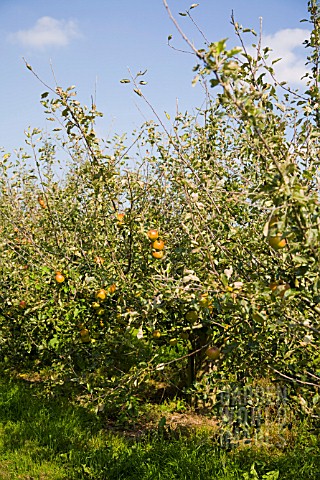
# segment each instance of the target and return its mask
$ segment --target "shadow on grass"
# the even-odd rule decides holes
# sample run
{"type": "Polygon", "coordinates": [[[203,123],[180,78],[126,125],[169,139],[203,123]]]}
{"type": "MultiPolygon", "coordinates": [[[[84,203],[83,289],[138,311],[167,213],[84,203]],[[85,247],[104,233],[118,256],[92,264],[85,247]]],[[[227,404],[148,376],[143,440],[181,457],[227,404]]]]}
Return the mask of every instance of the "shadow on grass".
{"type": "MultiPolygon", "coordinates": [[[[207,480],[213,478],[226,479],[244,479],[243,473],[249,473],[254,462],[259,479],[269,471],[279,471],[279,479],[303,478],[309,480],[320,478],[320,458],[314,438],[294,447],[291,451],[270,454],[265,451],[246,450],[228,453],[218,447],[210,436],[199,433],[189,437],[166,435],[160,435],[156,432],[150,433],[137,440],[133,440],[106,430],[102,420],[94,414],[82,407],[71,403],[67,397],[45,398],[41,393],[41,386],[22,380],[13,380],[2,376],[0,383],[0,465],[11,462],[10,473],[6,477],[4,472],[1,478],[15,479],[19,478],[28,479],[32,478],[61,480],[82,479],[122,479],[126,480],[177,479],[207,480]],[[33,463],[39,467],[30,477],[33,463]]],[[[278,478],[270,476],[264,478],[278,478]]]]}

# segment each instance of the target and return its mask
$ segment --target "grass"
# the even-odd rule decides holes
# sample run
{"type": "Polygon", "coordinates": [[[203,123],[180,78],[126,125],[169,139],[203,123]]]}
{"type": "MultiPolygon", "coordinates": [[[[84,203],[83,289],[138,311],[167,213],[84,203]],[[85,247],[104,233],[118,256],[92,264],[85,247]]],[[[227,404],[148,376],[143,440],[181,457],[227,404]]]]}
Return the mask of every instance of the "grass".
{"type": "MultiPolygon", "coordinates": [[[[99,417],[92,412],[62,396],[48,397],[40,396],[41,386],[24,380],[12,379],[2,376],[0,382],[0,480],[13,479],[41,479],[59,480],[86,479],[162,480],[183,479],[193,480],[224,479],[292,479],[299,478],[314,480],[320,477],[320,457],[317,437],[309,432],[306,426],[302,424],[296,427],[294,441],[284,450],[261,447],[242,448],[228,453],[218,445],[214,428],[199,428],[190,430],[188,434],[180,434],[178,429],[170,431],[166,426],[159,432],[157,428],[143,432],[136,430],[132,436],[111,428],[105,419],[99,417]]],[[[162,406],[161,415],[166,414],[162,406]]]]}

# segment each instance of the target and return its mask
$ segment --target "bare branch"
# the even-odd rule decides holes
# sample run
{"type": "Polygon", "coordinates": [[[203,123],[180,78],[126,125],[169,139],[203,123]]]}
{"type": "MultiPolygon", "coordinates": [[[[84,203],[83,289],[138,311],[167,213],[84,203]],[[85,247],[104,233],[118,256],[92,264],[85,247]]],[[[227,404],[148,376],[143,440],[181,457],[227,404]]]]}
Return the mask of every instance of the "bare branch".
{"type": "Polygon", "coordinates": [[[310,382],[305,382],[289,376],[284,374],[276,369],[275,369],[272,367],[270,367],[270,369],[282,377],[294,383],[297,383],[301,384],[306,385],[317,387],[319,387],[319,384],[317,384],[310,382]]]}
{"type": "Polygon", "coordinates": [[[189,39],[184,33],[180,27],[178,23],[173,16],[169,8],[168,4],[166,0],[162,0],[165,7],[170,18],[174,24],[176,28],[184,40],[189,46],[199,59],[204,60],[204,54],[197,49],[196,48],[189,39]]]}

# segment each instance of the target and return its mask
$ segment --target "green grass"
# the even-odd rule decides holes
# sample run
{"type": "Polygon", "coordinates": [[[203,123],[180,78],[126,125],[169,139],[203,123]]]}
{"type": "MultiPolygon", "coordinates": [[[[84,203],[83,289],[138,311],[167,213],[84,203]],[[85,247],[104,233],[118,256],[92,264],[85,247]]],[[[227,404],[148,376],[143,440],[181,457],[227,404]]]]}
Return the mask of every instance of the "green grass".
{"type": "Polygon", "coordinates": [[[173,479],[203,480],[214,479],[250,479],[277,478],[272,476],[262,477],[269,471],[279,471],[279,479],[289,480],[299,478],[314,480],[320,477],[320,456],[316,437],[312,435],[302,426],[295,444],[285,450],[248,448],[231,452],[227,452],[220,448],[210,433],[201,429],[190,435],[171,434],[165,431],[161,435],[156,430],[135,438],[129,438],[122,432],[118,433],[107,428],[106,420],[99,418],[93,413],[63,397],[47,398],[39,395],[41,387],[22,380],[10,380],[3,376],[0,381],[0,479],[48,479],[56,480],[89,479],[160,480],[173,479]]]}

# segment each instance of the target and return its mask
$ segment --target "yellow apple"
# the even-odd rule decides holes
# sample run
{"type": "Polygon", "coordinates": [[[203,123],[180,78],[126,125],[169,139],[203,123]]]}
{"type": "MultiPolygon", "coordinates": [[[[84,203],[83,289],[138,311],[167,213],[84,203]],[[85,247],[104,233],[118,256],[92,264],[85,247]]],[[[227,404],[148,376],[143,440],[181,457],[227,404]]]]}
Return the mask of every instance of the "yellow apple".
{"type": "Polygon", "coordinates": [[[105,300],[107,295],[107,294],[106,290],[102,289],[100,289],[96,294],[96,298],[101,300],[105,300]]]}
{"type": "Polygon", "coordinates": [[[269,236],[268,240],[269,244],[273,249],[278,250],[284,248],[286,245],[286,239],[282,237],[282,234],[280,233],[276,234],[278,235],[273,236],[269,236]]]}
{"type": "Polygon", "coordinates": [[[55,279],[57,283],[61,283],[64,282],[65,278],[61,273],[60,271],[57,271],[55,277],[55,279]]]}
{"type": "Polygon", "coordinates": [[[161,332],[158,330],[154,330],[156,331],[153,331],[152,335],[154,339],[157,339],[161,337],[161,332]]]}

